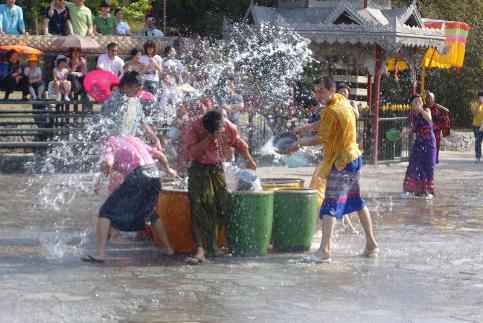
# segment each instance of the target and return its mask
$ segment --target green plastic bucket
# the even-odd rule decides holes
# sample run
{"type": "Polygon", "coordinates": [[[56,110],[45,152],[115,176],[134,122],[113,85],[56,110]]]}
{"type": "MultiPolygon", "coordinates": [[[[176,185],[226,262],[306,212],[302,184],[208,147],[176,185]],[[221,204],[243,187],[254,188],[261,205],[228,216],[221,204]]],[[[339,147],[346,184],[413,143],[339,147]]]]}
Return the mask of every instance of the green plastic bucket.
{"type": "Polygon", "coordinates": [[[290,252],[305,251],[309,250],[311,245],[313,234],[315,230],[317,213],[317,194],[315,190],[307,189],[282,189],[274,192],[274,204],[273,237],[273,246],[274,250],[282,252],[290,252]]]}
{"type": "Polygon", "coordinates": [[[227,233],[228,237],[228,245],[231,253],[235,255],[250,256],[266,255],[268,250],[273,221],[273,198],[274,196],[272,191],[256,192],[233,192],[229,194],[228,205],[227,233]]]}

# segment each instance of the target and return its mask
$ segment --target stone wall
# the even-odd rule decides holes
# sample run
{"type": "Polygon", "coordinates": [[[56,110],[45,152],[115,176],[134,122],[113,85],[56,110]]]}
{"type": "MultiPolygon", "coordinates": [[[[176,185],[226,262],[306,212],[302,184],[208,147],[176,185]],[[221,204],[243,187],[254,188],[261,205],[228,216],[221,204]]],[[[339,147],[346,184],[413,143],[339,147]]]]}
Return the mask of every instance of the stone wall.
{"type": "Polygon", "coordinates": [[[451,134],[447,137],[443,137],[441,143],[441,150],[446,151],[469,151],[474,150],[475,139],[472,130],[451,130],[451,134]]]}

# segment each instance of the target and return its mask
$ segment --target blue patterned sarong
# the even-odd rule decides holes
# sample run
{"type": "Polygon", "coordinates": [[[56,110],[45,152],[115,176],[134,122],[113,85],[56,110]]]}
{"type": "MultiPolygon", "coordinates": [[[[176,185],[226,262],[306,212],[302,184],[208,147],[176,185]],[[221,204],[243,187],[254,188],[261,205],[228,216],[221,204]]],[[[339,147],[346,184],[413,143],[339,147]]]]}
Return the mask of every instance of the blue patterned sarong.
{"type": "Polygon", "coordinates": [[[325,215],[335,217],[340,220],[346,214],[359,211],[365,207],[365,203],[360,194],[360,171],[362,164],[362,159],[360,156],[359,158],[346,165],[345,169],[337,170],[334,166],[327,180],[327,183],[324,200],[320,210],[320,219],[325,215]]]}

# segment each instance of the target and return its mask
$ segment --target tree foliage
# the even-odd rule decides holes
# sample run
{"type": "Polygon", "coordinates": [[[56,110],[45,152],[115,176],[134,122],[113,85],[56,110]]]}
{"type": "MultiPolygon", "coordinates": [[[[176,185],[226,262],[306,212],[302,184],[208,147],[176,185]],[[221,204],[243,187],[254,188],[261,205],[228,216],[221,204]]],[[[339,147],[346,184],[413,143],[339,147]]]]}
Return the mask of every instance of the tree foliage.
{"type": "MultiPolygon", "coordinates": [[[[426,88],[435,93],[437,102],[449,108],[451,112],[452,120],[456,126],[468,126],[470,123],[470,114],[468,110],[469,106],[474,99],[477,92],[483,88],[483,62],[482,58],[483,48],[483,1],[467,0],[440,0],[436,1],[432,0],[418,0],[418,7],[423,17],[456,21],[461,21],[470,24],[472,29],[470,30],[466,46],[465,62],[463,67],[459,72],[454,70],[433,70],[428,72],[426,80],[426,88]]],[[[398,0],[393,2],[397,5],[407,5],[409,0],[398,0]]]]}

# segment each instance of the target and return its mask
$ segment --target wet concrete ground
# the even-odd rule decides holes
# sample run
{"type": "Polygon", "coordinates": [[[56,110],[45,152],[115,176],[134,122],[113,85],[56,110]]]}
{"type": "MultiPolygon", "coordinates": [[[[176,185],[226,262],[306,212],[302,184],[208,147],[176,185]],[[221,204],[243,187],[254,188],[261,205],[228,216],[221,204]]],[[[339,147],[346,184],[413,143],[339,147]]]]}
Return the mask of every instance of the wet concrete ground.
{"type": "MultiPolygon", "coordinates": [[[[375,222],[375,233],[383,251],[378,259],[366,259],[358,256],[364,247],[363,236],[344,234],[340,224],[337,228],[334,263],[315,265],[301,263],[303,254],[271,254],[267,257],[222,259],[203,266],[185,266],[182,255],[172,258],[160,256],[152,243],[122,238],[109,246],[109,260],[104,266],[82,263],[78,256],[95,248],[94,224],[101,199],[97,196],[81,192],[69,207],[59,211],[43,210],[35,204],[36,193],[46,180],[25,188],[28,175],[0,175],[0,322],[320,322],[483,322],[483,163],[475,165],[471,153],[442,153],[441,163],[436,170],[436,195],[433,201],[399,199],[406,164],[365,166],[362,175],[362,187],[375,222]]],[[[263,167],[257,172],[263,177],[302,177],[308,179],[314,168],[263,167]]],[[[82,181],[89,185],[91,178],[81,177],[82,181]]],[[[314,247],[320,242],[316,236],[314,247]]],[[[354,223],[361,227],[354,216],[354,223]]]]}

